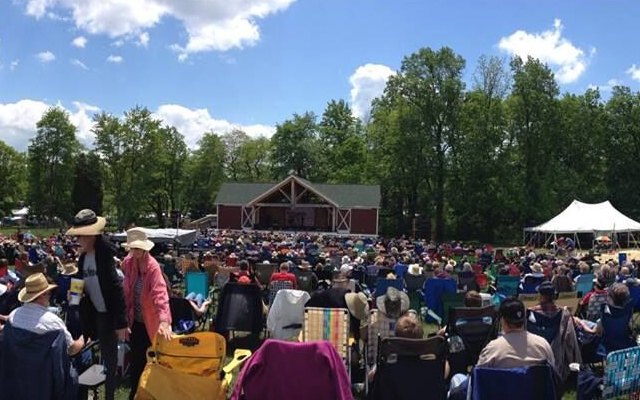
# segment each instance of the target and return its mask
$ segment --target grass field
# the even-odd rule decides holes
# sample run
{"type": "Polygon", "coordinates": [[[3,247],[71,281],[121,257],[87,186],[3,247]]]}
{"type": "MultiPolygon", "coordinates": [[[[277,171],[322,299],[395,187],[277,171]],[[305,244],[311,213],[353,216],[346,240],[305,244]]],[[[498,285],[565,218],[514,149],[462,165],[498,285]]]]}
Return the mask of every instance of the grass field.
{"type": "MultiPolygon", "coordinates": [[[[23,233],[31,232],[30,233],[39,237],[47,237],[53,234],[58,232],[58,229],[54,228],[26,228],[26,227],[22,229],[23,233]]],[[[0,228],[0,234],[4,234],[6,236],[12,235],[17,233],[18,229],[19,228],[2,226],[0,228]]]]}

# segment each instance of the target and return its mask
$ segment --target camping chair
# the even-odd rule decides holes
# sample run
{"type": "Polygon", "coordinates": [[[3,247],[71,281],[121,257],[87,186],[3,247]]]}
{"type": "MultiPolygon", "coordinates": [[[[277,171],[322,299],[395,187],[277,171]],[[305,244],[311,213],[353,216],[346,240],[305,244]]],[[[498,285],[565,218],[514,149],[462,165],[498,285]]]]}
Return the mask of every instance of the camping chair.
{"type": "Polygon", "coordinates": [[[193,308],[187,299],[175,297],[171,297],[169,300],[169,305],[171,313],[172,327],[173,332],[177,334],[189,334],[194,332],[196,327],[196,317],[193,308]]]}
{"type": "Polygon", "coordinates": [[[589,299],[585,314],[585,318],[590,321],[594,322],[601,318],[602,311],[602,305],[606,304],[608,295],[605,293],[594,293],[589,299]]]}
{"type": "Polygon", "coordinates": [[[312,271],[296,269],[294,272],[295,278],[296,276],[297,289],[305,291],[309,293],[314,292],[316,288],[313,287],[313,281],[312,277],[314,273],[312,271]]]}
{"type": "Polygon", "coordinates": [[[190,335],[182,336],[174,336],[170,341],[162,340],[154,340],[147,353],[147,364],[141,376],[135,399],[140,400],[193,400],[206,398],[220,400],[226,399],[227,390],[232,380],[232,371],[240,366],[252,353],[248,350],[236,349],[232,360],[223,367],[226,355],[226,341],[221,335],[211,332],[199,332],[190,335]]]}
{"type": "Polygon", "coordinates": [[[261,346],[247,362],[239,375],[230,399],[237,400],[327,399],[344,400],[352,400],[349,378],[339,356],[331,344],[327,342],[297,343],[269,339],[261,346]]]}
{"type": "Polygon", "coordinates": [[[603,398],[608,399],[631,394],[640,390],[640,346],[611,352],[607,355],[604,374],[604,383],[602,392],[603,398]]]}
{"type": "MultiPolygon", "coordinates": [[[[185,297],[191,293],[202,296],[203,301],[211,296],[209,291],[208,280],[208,276],[206,272],[188,272],[185,276],[185,297]]],[[[207,309],[202,315],[196,318],[197,324],[202,325],[205,323],[209,316],[209,309],[207,309]]]]}
{"type": "Polygon", "coordinates": [[[485,273],[475,274],[475,279],[478,285],[480,290],[484,290],[488,285],[489,280],[488,276],[485,273]]]}
{"type": "Polygon", "coordinates": [[[289,281],[274,281],[269,284],[269,292],[268,305],[270,308],[278,292],[279,291],[285,289],[292,290],[293,288],[293,284],[289,281]]]}
{"type": "Polygon", "coordinates": [[[521,288],[521,293],[528,294],[532,294],[537,293],[537,288],[538,290],[539,285],[545,281],[545,277],[537,277],[527,276],[522,283],[521,288]]]}
{"type": "Polygon", "coordinates": [[[636,342],[632,339],[630,334],[629,325],[633,312],[633,304],[629,301],[624,307],[618,307],[607,304],[602,305],[601,320],[602,328],[603,332],[598,349],[598,355],[604,357],[611,352],[636,346],[636,342]]]}
{"type": "Polygon", "coordinates": [[[179,282],[181,278],[179,274],[174,261],[170,261],[172,262],[166,262],[162,264],[163,266],[163,271],[168,278],[171,284],[173,284],[179,282]]]}
{"type": "Polygon", "coordinates": [[[457,307],[463,307],[465,294],[463,293],[441,293],[442,309],[442,324],[446,325],[448,324],[450,309],[457,307]]]}
{"type": "Polygon", "coordinates": [[[469,400],[503,399],[517,398],[521,400],[560,400],[552,366],[545,364],[506,369],[483,367],[474,367],[471,374],[468,397],[469,400]]]}
{"type": "Polygon", "coordinates": [[[310,298],[309,293],[301,290],[289,290],[285,289],[278,292],[267,316],[267,328],[272,338],[284,340],[298,336],[303,324],[304,316],[304,308],[306,303],[310,298]]]}
{"type": "Polygon", "coordinates": [[[596,278],[594,274],[584,274],[579,276],[576,282],[575,289],[579,297],[583,297],[589,292],[593,289],[594,279],[596,278]]]}
{"type": "Polygon", "coordinates": [[[349,344],[350,315],[348,309],[307,307],[304,310],[303,337],[303,342],[318,341],[327,341],[331,343],[344,362],[350,377],[351,354],[349,344]]]}
{"type": "Polygon", "coordinates": [[[255,274],[257,279],[264,287],[268,287],[270,282],[271,275],[275,272],[276,264],[266,263],[260,263],[255,265],[255,274]]]}
{"type": "Polygon", "coordinates": [[[527,310],[527,320],[526,327],[528,332],[535,334],[544,338],[550,345],[559,333],[562,319],[562,311],[558,311],[551,317],[545,314],[531,310],[527,310]]]}
{"type": "Polygon", "coordinates": [[[198,261],[196,259],[192,259],[185,257],[183,257],[181,261],[182,274],[185,275],[189,272],[195,272],[199,271],[198,265],[198,261]]]}
{"type": "MultiPolygon", "coordinates": [[[[442,304],[442,294],[447,293],[456,294],[456,281],[453,279],[447,279],[431,278],[426,280],[424,293],[426,307],[444,319],[442,304]]],[[[427,320],[429,322],[436,322],[436,320],[429,314],[427,320]]]]}
{"type": "Polygon", "coordinates": [[[376,281],[376,289],[374,293],[374,305],[376,299],[380,296],[385,295],[389,287],[393,287],[399,290],[399,291],[403,291],[403,280],[398,279],[394,279],[378,278],[376,281]]]}
{"type": "Polygon", "coordinates": [[[377,360],[378,348],[378,337],[384,338],[395,337],[395,328],[396,320],[388,317],[377,309],[370,310],[367,330],[368,330],[366,358],[367,369],[367,373],[371,366],[375,364],[377,360]]]}
{"type": "Polygon", "coordinates": [[[488,342],[496,337],[497,333],[498,318],[494,305],[480,308],[464,307],[455,307],[449,309],[449,315],[448,324],[446,332],[448,337],[459,336],[464,346],[464,354],[460,357],[454,355],[455,353],[450,354],[450,362],[452,365],[452,371],[460,371],[467,372],[467,367],[476,364],[482,350],[488,342]],[[452,364],[454,359],[458,361],[456,367],[452,364]]]}
{"type": "Polygon", "coordinates": [[[476,275],[462,277],[460,273],[458,276],[458,289],[465,291],[465,292],[473,290],[479,292],[480,292],[480,284],[478,283],[476,275]]]}
{"type": "Polygon", "coordinates": [[[506,296],[517,296],[518,292],[518,288],[520,283],[520,277],[505,276],[501,275],[496,278],[496,288],[497,292],[504,294],[506,296]]]}
{"type": "Polygon", "coordinates": [[[215,331],[223,335],[232,334],[237,331],[244,332],[250,332],[256,343],[263,328],[263,304],[260,289],[257,285],[252,284],[232,283],[228,283],[223,289],[219,298],[215,320],[215,331]]]}
{"type": "Polygon", "coordinates": [[[378,352],[376,372],[373,384],[373,400],[391,399],[398,400],[411,400],[416,399],[418,393],[423,393],[422,398],[437,399],[444,399],[446,395],[446,388],[444,375],[446,356],[446,340],[439,336],[426,339],[390,338],[378,339],[378,352]]]}
{"type": "Polygon", "coordinates": [[[405,284],[405,288],[408,294],[410,302],[410,309],[414,310],[420,314],[421,308],[424,301],[424,294],[423,289],[426,278],[424,275],[417,276],[409,274],[405,274],[404,279],[405,284]]]}
{"type": "Polygon", "coordinates": [[[630,282],[632,281],[628,279],[626,283],[630,293],[630,298],[633,305],[634,311],[640,311],[640,285],[636,279],[634,282],[630,282]]]}

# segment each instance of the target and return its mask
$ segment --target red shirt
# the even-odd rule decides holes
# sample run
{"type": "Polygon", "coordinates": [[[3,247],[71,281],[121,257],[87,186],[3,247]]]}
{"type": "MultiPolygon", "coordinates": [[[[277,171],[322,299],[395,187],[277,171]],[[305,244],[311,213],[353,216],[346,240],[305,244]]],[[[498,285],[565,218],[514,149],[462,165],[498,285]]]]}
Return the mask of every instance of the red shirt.
{"type": "Polygon", "coordinates": [[[292,274],[287,272],[275,272],[271,275],[270,282],[277,281],[291,281],[294,289],[296,288],[296,280],[295,275],[292,274]]]}

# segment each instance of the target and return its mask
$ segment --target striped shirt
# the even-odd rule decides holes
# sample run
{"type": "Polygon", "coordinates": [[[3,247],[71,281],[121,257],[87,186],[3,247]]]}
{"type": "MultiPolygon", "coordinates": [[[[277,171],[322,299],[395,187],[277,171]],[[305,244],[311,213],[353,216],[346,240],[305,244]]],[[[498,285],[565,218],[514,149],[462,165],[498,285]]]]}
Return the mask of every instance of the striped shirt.
{"type": "Polygon", "coordinates": [[[48,332],[60,330],[64,331],[67,347],[70,347],[74,341],[64,322],[56,315],[48,310],[47,308],[36,303],[25,303],[24,305],[12,311],[8,317],[8,322],[14,327],[40,334],[44,334],[48,332]]]}
{"type": "Polygon", "coordinates": [[[143,279],[139,275],[134,285],[134,315],[135,321],[140,322],[144,322],[143,317],[141,300],[143,289],[143,279]]]}

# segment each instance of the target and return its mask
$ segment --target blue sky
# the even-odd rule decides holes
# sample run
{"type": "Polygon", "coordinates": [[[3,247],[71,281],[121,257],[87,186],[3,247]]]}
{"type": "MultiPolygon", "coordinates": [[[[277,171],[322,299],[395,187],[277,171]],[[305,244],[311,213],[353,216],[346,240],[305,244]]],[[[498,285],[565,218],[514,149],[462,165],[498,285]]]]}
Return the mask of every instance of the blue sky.
{"type": "Polygon", "coordinates": [[[531,54],[546,61],[555,72],[563,91],[582,92],[590,85],[599,86],[605,98],[613,83],[628,85],[635,91],[640,84],[640,38],[640,1],[532,1],[321,0],[6,0],[0,2],[0,138],[22,151],[27,147],[41,113],[47,106],[59,104],[69,111],[84,144],[91,145],[91,116],[100,109],[119,115],[137,104],[146,106],[168,123],[178,126],[192,147],[205,130],[223,132],[237,126],[254,136],[272,134],[275,126],[295,113],[310,110],[320,115],[329,99],[350,100],[357,115],[366,115],[371,99],[380,93],[388,76],[399,67],[403,57],[422,47],[449,46],[468,61],[464,79],[469,83],[478,57],[482,54],[510,56],[531,54]]]}

